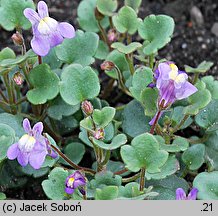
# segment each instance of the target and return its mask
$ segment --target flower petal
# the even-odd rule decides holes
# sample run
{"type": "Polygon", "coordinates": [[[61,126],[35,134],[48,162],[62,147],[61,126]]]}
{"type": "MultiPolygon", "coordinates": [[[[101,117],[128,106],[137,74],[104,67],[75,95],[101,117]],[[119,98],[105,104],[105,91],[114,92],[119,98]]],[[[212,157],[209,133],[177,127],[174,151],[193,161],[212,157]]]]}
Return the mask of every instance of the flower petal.
{"type": "Polygon", "coordinates": [[[85,179],[81,178],[76,180],[75,180],[73,184],[73,187],[76,188],[80,186],[82,186],[86,185],[85,179]]]}
{"type": "Polygon", "coordinates": [[[59,22],[58,28],[61,34],[64,38],[71,38],[75,37],[75,31],[74,27],[70,24],[66,22],[61,22],[60,24],[59,22]]]}
{"type": "Polygon", "coordinates": [[[61,34],[57,31],[55,32],[52,34],[51,33],[49,40],[50,38],[50,46],[53,47],[54,47],[62,43],[63,42],[63,38],[61,34]]]}
{"type": "Polygon", "coordinates": [[[42,19],[49,16],[47,4],[43,1],[40,1],[38,4],[37,8],[38,10],[39,15],[41,18],[42,19]]]}
{"type": "Polygon", "coordinates": [[[158,66],[159,74],[160,72],[159,78],[162,78],[164,80],[169,80],[169,74],[172,69],[171,68],[168,63],[164,62],[166,63],[160,63],[158,66]]]}
{"type": "Polygon", "coordinates": [[[31,41],[31,46],[33,50],[37,55],[41,56],[45,56],[49,53],[50,49],[50,46],[46,38],[47,37],[43,37],[40,35],[36,37],[35,35],[31,41]]]}
{"type": "Polygon", "coordinates": [[[24,167],[28,164],[29,154],[30,153],[23,152],[19,152],[18,157],[17,155],[17,159],[20,165],[24,167]]]}
{"type": "Polygon", "coordinates": [[[198,190],[197,188],[193,188],[188,195],[187,199],[190,200],[196,200],[197,196],[198,190]]]}
{"type": "Polygon", "coordinates": [[[186,195],[185,191],[181,188],[178,188],[176,191],[176,200],[185,200],[186,199],[186,195]]]}
{"type": "Polygon", "coordinates": [[[198,89],[193,85],[187,81],[186,81],[180,89],[175,89],[175,95],[178,101],[179,100],[180,100],[188,97],[198,91],[198,89]]]}
{"type": "Polygon", "coordinates": [[[42,134],[43,130],[43,123],[41,122],[36,123],[33,127],[33,132],[36,137],[37,137],[42,134]]]}
{"type": "Polygon", "coordinates": [[[37,14],[35,10],[34,12],[34,10],[30,8],[26,8],[23,13],[24,13],[24,16],[33,24],[31,25],[35,25],[35,24],[40,22],[40,18],[38,14],[38,12],[37,14]]]}
{"type": "Polygon", "coordinates": [[[26,117],[23,121],[23,127],[26,133],[29,133],[31,131],[31,127],[30,122],[26,117]]]}
{"type": "Polygon", "coordinates": [[[30,153],[29,160],[30,165],[35,169],[40,169],[45,160],[46,154],[46,152],[45,151],[37,152],[34,151],[30,153]]]}
{"type": "Polygon", "coordinates": [[[67,194],[73,194],[74,193],[74,189],[67,187],[66,186],[65,191],[67,194]]]}
{"type": "Polygon", "coordinates": [[[13,160],[16,158],[17,158],[17,157],[19,153],[18,143],[16,143],[12,145],[8,148],[7,155],[8,159],[13,160]]]}

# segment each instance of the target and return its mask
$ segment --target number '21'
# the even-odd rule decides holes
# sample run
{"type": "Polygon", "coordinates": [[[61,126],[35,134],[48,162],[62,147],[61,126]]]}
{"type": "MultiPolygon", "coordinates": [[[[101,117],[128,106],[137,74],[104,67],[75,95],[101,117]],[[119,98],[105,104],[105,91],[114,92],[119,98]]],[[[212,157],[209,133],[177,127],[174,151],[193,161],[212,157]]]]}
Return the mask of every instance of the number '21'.
{"type": "Polygon", "coordinates": [[[211,211],[212,212],[213,211],[212,204],[213,203],[203,203],[204,208],[200,211],[211,211]]]}

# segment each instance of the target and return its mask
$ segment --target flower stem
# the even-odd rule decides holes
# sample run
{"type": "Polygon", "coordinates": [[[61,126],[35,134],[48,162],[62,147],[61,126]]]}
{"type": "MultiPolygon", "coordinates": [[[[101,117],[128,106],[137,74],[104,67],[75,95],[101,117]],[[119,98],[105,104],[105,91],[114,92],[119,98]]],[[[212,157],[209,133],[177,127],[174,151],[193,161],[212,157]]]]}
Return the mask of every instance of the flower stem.
{"type": "Polygon", "coordinates": [[[7,104],[8,102],[8,100],[3,93],[1,89],[0,90],[0,94],[3,99],[7,104]]]}
{"type": "Polygon", "coordinates": [[[146,169],[145,168],[141,168],[140,177],[140,191],[143,191],[144,190],[145,180],[145,173],[146,169]]]}
{"type": "Polygon", "coordinates": [[[198,80],[199,76],[199,73],[195,73],[193,80],[193,84],[196,84],[198,80]]]}
{"type": "Polygon", "coordinates": [[[152,134],[154,134],[155,129],[156,125],[157,124],[161,114],[161,111],[158,111],[156,118],[153,125],[152,126],[150,132],[152,134]]]}
{"type": "Polygon", "coordinates": [[[88,173],[94,175],[97,173],[93,170],[88,168],[78,166],[78,165],[74,163],[64,154],[56,147],[50,143],[48,144],[50,145],[52,149],[56,151],[60,157],[61,157],[75,169],[80,170],[82,170],[86,173],[88,173]]]}
{"type": "Polygon", "coordinates": [[[114,175],[120,175],[124,173],[129,171],[129,170],[125,168],[125,169],[115,172],[114,175]]]}
{"type": "Polygon", "coordinates": [[[39,65],[42,64],[42,57],[38,55],[38,63],[39,65]]]}
{"type": "Polygon", "coordinates": [[[128,178],[123,178],[122,181],[124,183],[126,183],[134,181],[138,179],[139,177],[140,179],[140,173],[139,173],[135,174],[135,175],[128,178]]]}
{"type": "Polygon", "coordinates": [[[149,57],[149,66],[152,70],[154,66],[154,54],[151,54],[149,57]]]}
{"type": "Polygon", "coordinates": [[[126,57],[126,59],[128,63],[131,75],[133,75],[135,71],[132,58],[127,54],[125,55],[126,57]]]}
{"type": "Polygon", "coordinates": [[[185,115],[184,117],[178,125],[173,129],[173,133],[174,133],[181,129],[181,128],[189,117],[189,115],[185,115]]]}
{"type": "Polygon", "coordinates": [[[103,40],[108,46],[108,47],[111,52],[111,47],[109,41],[108,41],[106,32],[102,26],[100,21],[98,21],[98,26],[100,30],[101,36],[103,40]]]}

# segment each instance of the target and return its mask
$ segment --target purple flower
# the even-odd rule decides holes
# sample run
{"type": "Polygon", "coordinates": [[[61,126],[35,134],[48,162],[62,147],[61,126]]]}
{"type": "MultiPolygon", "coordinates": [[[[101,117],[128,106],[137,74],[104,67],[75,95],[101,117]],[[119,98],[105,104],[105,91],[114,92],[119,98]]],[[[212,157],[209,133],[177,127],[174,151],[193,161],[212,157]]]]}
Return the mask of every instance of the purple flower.
{"type": "Polygon", "coordinates": [[[73,194],[75,189],[78,188],[79,188],[80,192],[84,195],[84,191],[83,187],[86,185],[86,181],[85,177],[80,173],[82,172],[76,171],[75,172],[66,178],[65,185],[65,192],[68,194],[73,194]]]}
{"type": "MultiPolygon", "coordinates": [[[[177,66],[174,63],[170,62],[163,62],[165,63],[160,63],[158,66],[157,71],[155,71],[156,81],[156,87],[158,88],[159,92],[159,98],[158,105],[159,109],[164,110],[177,100],[180,100],[186,98],[195,93],[198,89],[187,80],[188,78],[187,74],[183,71],[179,71],[177,66]]],[[[154,122],[154,118],[150,123],[152,125],[154,122]]]]}
{"type": "Polygon", "coordinates": [[[197,196],[198,190],[197,188],[193,188],[188,195],[187,197],[185,192],[182,188],[178,188],[176,191],[176,200],[196,200],[197,196]]]}
{"type": "Polygon", "coordinates": [[[42,165],[45,159],[46,155],[51,155],[54,159],[57,155],[51,152],[48,152],[48,148],[46,142],[46,138],[41,135],[41,134],[43,130],[43,124],[40,122],[36,123],[33,128],[31,128],[30,123],[28,119],[24,119],[23,123],[23,127],[26,133],[20,138],[18,142],[10,146],[7,152],[7,155],[8,159],[13,160],[17,158],[17,160],[21,166],[25,167],[28,163],[35,169],[39,169],[42,165]]]}
{"type": "Polygon", "coordinates": [[[38,13],[34,11],[34,10],[30,8],[25,8],[24,13],[25,17],[30,21],[32,25],[33,35],[34,35],[32,40],[31,41],[31,46],[33,50],[37,55],[42,56],[46,56],[49,52],[51,48],[56,46],[62,43],[64,38],[73,38],[75,35],[75,30],[73,26],[68,23],[64,22],[59,23],[54,19],[50,17],[49,16],[47,4],[43,1],[38,2],[38,13]]]}

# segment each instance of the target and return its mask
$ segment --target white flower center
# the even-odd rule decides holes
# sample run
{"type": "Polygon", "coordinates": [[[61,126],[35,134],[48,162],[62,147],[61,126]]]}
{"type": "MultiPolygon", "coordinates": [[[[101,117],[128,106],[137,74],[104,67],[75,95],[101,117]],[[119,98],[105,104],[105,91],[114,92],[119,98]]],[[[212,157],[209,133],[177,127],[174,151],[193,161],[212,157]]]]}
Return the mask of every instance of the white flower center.
{"type": "Polygon", "coordinates": [[[41,19],[38,26],[38,30],[41,34],[46,35],[50,34],[57,30],[58,23],[55,19],[48,17],[44,17],[46,18],[41,19]]]}
{"type": "Polygon", "coordinates": [[[27,134],[26,134],[22,136],[18,142],[18,146],[20,150],[22,150],[26,152],[30,152],[33,148],[36,142],[36,139],[33,137],[27,134]]]}
{"type": "Polygon", "coordinates": [[[172,81],[173,80],[177,83],[182,83],[186,81],[185,73],[184,75],[183,73],[179,74],[178,69],[178,67],[174,64],[170,64],[171,70],[169,74],[169,77],[172,81]]]}

